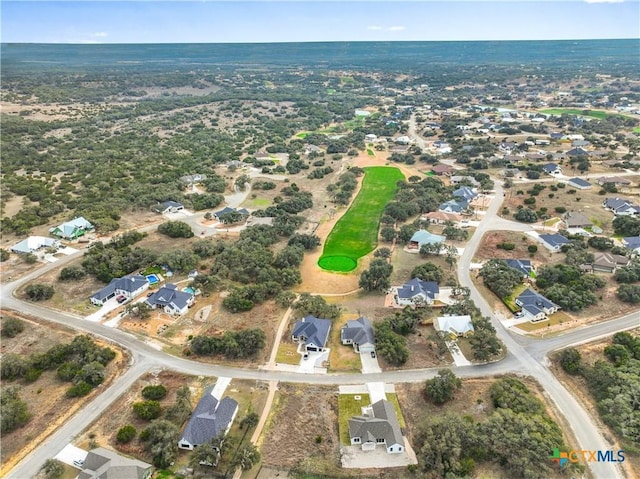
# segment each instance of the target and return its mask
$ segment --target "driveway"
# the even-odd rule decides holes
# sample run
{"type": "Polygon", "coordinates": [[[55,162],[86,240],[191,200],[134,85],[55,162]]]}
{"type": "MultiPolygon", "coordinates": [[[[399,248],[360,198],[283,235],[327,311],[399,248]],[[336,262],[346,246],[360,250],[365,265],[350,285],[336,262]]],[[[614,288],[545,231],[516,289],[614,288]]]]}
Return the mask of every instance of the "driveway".
{"type": "Polygon", "coordinates": [[[67,444],[54,458],[64,463],[73,467],[78,467],[73,464],[73,460],[80,460],[84,461],[87,455],[88,455],[88,451],[82,449],[75,446],[71,444],[67,444]]]}
{"type": "Polygon", "coordinates": [[[361,368],[363,374],[372,373],[380,373],[381,369],[378,362],[377,357],[373,358],[370,352],[361,352],[360,355],[362,370],[361,368]]]}
{"type": "Polygon", "coordinates": [[[389,454],[384,447],[378,446],[374,451],[362,451],[361,446],[341,446],[340,450],[341,454],[341,463],[343,468],[363,468],[361,469],[376,468],[404,467],[410,464],[417,464],[417,458],[409,442],[405,436],[404,441],[406,450],[402,453],[389,454]]]}
{"type": "Polygon", "coordinates": [[[312,352],[308,353],[308,357],[306,360],[302,355],[298,369],[298,373],[309,374],[326,374],[326,368],[322,366],[324,362],[329,360],[329,349],[327,349],[322,352],[312,352]]]}
{"type": "Polygon", "coordinates": [[[85,320],[93,322],[100,322],[105,315],[121,306],[121,304],[117,302],[116,297],[118,296],[115,296],[102,305],[97,311],[85,317],[85,320]]]}
{"type": "Polygon", "coordinates": [[[385,383],[381,382],[370,382],[365,384],[366,385],[370,398],[370,403],[373,404],[381,400],[387,400],[386,391],[386,387],[385,383]]]}
{"type": "Polygon", "coordinates": [[[447,345],[452,356],[455,364],[455,366],[471,366],[472,364],[464,355],[460,350],[455,341],[447,341],[447,345]]]}

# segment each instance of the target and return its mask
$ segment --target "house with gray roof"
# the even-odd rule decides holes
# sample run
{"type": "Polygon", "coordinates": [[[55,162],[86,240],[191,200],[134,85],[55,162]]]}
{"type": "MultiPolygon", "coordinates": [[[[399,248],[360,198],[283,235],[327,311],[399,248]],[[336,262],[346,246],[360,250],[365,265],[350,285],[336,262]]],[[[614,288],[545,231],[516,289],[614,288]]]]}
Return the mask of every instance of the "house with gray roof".
{"type": "Polygon", "coordinates": [[[456,185],[462,183],[467,183],[474,187],[479,187],[480,183],[473,177],[471,176],[467,176],[455,175],[450,177],[450,182],[452,185],[456,185]]]}
{"type": "Polygon", "coordinates": [[[162,214],[173,213],[184,210],[184,205],[178,202],[174,201],[166,201],[158,204],[152,208],[153,211],[162,214]]]}
{"type": "Polygon", "coordinates": [[[32,253],[32,254],[41,249],[46,248],[57,248],[60,246],[60,242],[54,239],[40,236],[30,236],[25,239],[14,245],[10,248],[11,252],[21,254],[32,253]]]}
{"type": "Polygon", "coordinates": [[[149,288],[149,284],[148,280],[145,276],[139,275],[131,275],[112,279],[110,283],[90,297],[91,303],[97,306],[102,306],[105,302],[114,297],[120,295],[125,296],[127,300],[130,300],[137,296],[149,288]]]}
{"type": "Polygon", "coordinates": [[[635,253],[636,253],[640,254],[640,236],[636,236],[638,237],[626,237],[622,238],[622,242],[625,248],[635,253]]]}
{"type": "Polygon", "coordinates": [[[146,303],[153,308],[162,309],[168,314],[177,315],[185,314],[193,303],[195,298],[192,293],[185,291],[178,291],[176,284],[168,283],[163,286],[152,294],[146,299],[146,303]]]}
{"type": "Polygon", "coordinates": [[[633,205],[630,201],[620,198],[607,198],[603,203],[603,207],[607,210],[613,212],[617,216],[631,216],[640,214],[640,206],[633,205]]]}
{"type": "Polygon", "coordinates": [[[318,318],[312,315],[308,315],[295,323],[292,332],[292,340],[299,343],[300,347],[306,352],[322,352],[326,344],[331,326],[331,321],[327,319],[318,318]]]}
{"type": "Polygon", "coordinates": [[[571,242],[565,236],[555,233],[557,234],[540,234],[538,237],[542,243],[546,248],[552,252],[559,252],[562,246],[571,242]]]}
{"type": "Polygon", "coordinates": [[[454,198],[460,199],[464,201],[470,202],[479,195],[471,188],[466,186],[462,186],[454,191],[452,194],[454,198]]]}
{"type": "Polygon", "coordinates": [[[353,345],[355,352],[360,353],[371,352],[375,350],[375,343],[373,327],[370,320],[365,317],[361,317],[356,320],[348,320],[341,330],[340,338],[343,345],[353,345]]]}
{"type": "Polygon", "coordinates": [[[560,175],[562,174],[562,170],[560,166],[554,163],[549,163],[542,166],[542,170],[546,173],[550,175],[560,175]]]}
{"type": "Polygon", "coordinates": [[[418,278],[414,278],[401,286],[395,288],[395,293],[394,297],[398,305],[402,306],[406,306],[424,304],[428,305],[433,304],[434,300],[438,298],[439,292],[439,287],[436,281],[424,281],[418,278]]]}
{"type": "Polygon", "coordinates": [[[405,449],[405,445],[398,419],[393,405],[385,399],[381,399],[367,408],[364,407],[362,416],[355,416],[349,420],[349,432],[350,440],[352,445],[360,445],[363,451],[371,451],[376,449],[379,445],[385,448],[387,453],[402,453],[405,449]]]}
{"type": "Polygon", "coordinates": [[[220,400],[213,395],[214,386],[210,386],[205,391],[202,397],[198,403],[182,433],[178,442],[178,447],[182,449],[192,450],[196,447],[206,443],[217,437],[226,435],[231,427],[238,411],[238,402],[228,396],[220,400]]]}
{"type": "Polygon", "coordinates": [[[223,220],[224,216],[229,214],[236,213],[242,216],[242,219],[244,219],[250,215],[250,212],[244,208],[237,209],[237,208],[226,207],[214,213],[213,216],[219,221],[223,220]]]}
{"type": "MultiPolygon", "coordinates": [[[[566,156],[571,157],[585,157],[589,155],[588,151],[587,151],[580,147],[576,147],[566,152],[566,156]]],[[[580,140],[575,140],[578,141],[580,140]]]]}
{"type": "Polygon", "coordinates": [[[558,311],[560,307],[539,293],[529,288],[528,288],[515,299],[515,303],[522,308],[522,311],[528,319],[532,322],[540,321],[548,319],[548,315],[552,314],[558,311]]]}
{"type": "Polygon", "coordinates": [[[69,221],[61,224],[61,225],[51,228],[49,231],[52,235],[62,239],[71,240],[76,239],[84,235],[88,231],[92,231],[95,227],[83,217],[77,217],[69,221]]]}
{"type": "Polygon", "coordinates": [[[191,174],[182,176],[180,179],[182,182],[188,185],[192,185],[200,183],[208,179],[206,174],[201,174],[197,173],[195,174],[191,174]]]}
{"type": "Polygon", "coordinates": [[[583,228],[588,227],[593,225],[587,216],[579,212],[566,212],[563,217],[563,221],[567,228],[583,228]]]}
{"type": "Polygon", "coordinates": [[[592,187],[591,183],[583,179],[576,177],[575,177],[568,180],[567,183],[570,186],[580,190],[589,189],[592,187]]]}
{"type": "Polygon", "coordinates": [[[526,259],[504,259],[504,260],[510,268],[517,270],[524,278],[528,278],[533,276],[535,271],[533,266],[530,260],[526,259]]]}
{"type": "Polygon", "coordinates": [[[628,257],[605,252],[597,252],[593,254],[594,259],[590,266],[591,266],[591,271],[596,272],[614,273],[618,267],[623,267],[628,265],[630,261],[628,257]]]}
{"type": "Polygon", "coordinates": [[[146,479],[150,478],[154,468],[149,464],[136,459],[128,458],[105,448],[99,447],[89,451],[84,461],[81,472],[78,474],[77,479],[146,479]]]}
{"type": "Polygon", "coordinates": [[[438,210],[442,212],[453,213],[461,214],[467,210],[469,205],[467,200],[450,200],[441,204],[440,203],[438,210]]]}

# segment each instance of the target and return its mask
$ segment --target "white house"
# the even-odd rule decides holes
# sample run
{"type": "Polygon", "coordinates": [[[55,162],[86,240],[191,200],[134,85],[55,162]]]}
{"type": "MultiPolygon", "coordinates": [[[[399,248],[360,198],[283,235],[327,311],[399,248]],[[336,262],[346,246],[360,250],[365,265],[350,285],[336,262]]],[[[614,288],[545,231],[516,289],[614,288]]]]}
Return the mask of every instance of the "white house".
{"type": "Polygon", "coordinates": [[[460,337],[465,337],[474,333],[474,327],[470,315],[460,315],[456,316],[452,315],[443,316],[437,317],[433,324],[436,331],[442,331],[448,333],[451,338],[460,337]]]}
{"type": "Polygon", "coordinates": [[[12,246],[10,249],[12,252],[20,254],[25,253],[34,253],[39,250],[43,248],[48,248],[50,247],[57,248],[61,245],[59,241],[54,239],[40,236],[29,236],[29,237],[12,246]]]}
{"type": "Polygon", "coordinates": [[[195,296],[189,292],[183,291],[178,291],[176,284],[168,283],[152,294],[146,299],[146,303],[153,308],[162,309],[168,314],[179,316],[185,314],[188,310],[189,306],[193,304],[195,296]]]}

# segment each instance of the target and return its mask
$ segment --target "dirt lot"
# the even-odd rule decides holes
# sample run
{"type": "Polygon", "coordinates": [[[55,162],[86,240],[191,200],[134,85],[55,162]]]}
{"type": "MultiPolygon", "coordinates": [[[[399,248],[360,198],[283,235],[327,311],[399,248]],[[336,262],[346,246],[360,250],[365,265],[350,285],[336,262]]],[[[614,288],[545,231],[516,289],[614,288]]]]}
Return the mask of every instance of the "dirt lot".
{"type": "MultiPolygon", "coordinates": [[[[42,441],[63,422],[100,392],[96,389],[86,397],[70,399],[64,396],[70,384],[57,380],[56,370],[43,372],[39,379],[32,383],[22,381],[4,382],[2,386],[16,385],[20,386],[20,397],[29,404],[33,417],[24,427],[3,436],[1,449],[2,473],[6,471],[29,452],[32,446],[42,441]]],[[[25,355],[43,352],[56,344],[71,342],[75,334],[64,327],[43,322],[35,318],[3,311],[1,315],[18,317],[27,323],[25,330],[14,338],[3,338],[0,347],[1,354],[13,353],[25,355]]],[[[103,388],[108,384],[126,367],[128,360],[118,348],[108,345],[118,353],[107,367],[107,379],[103,388]]]]}
{"type": "Polygon", "coordinates": [[[553,254],[529,236],[523,233],[508,231],[491,231],[484,234],[482,238],[479,246],[473,259],[474,262],[480,262],[492,259],[530,259],[536,268],[542,265],[551,264],[555,264],[563,261],[564,255],[559,253],[553,254]],[[497,245],[506,242],[515,244],[515,249],[509,251],[497,248],[497,245]],[[538,246],[537,252],[532,255],[526,250],[529,245],[534,245],[538,246]]]}
{"type": "MultiPolygon", "coordinates": [[[[423,393],[424,383],[396,384],[396,390],[407,427],[406,434],[417,453],[420,461],[420,455],[414,440],[417,430],[415,426],[426,418],[433,416],[439,416],[449,413],[465,416],[470,416],[477,422],[485,421],[494,410],[490,396],[489,389],[495,378],[485,378],[481,379],[464,379],[462,387],[451,402],[438,406],[426,400],[423,393]]],[[[537,383],[530,378],[518,377],[537,397],[547,405],[547,412],[560,426],[565,431],[569,430],[561,424],[553,405],[546,401],[541,389],[537,383]]],[[[488,463],[476,468],[474,477],[506,477],[498,464],[488,463]]],[[[565,432],[565,443],[572,445],[576,443],[573,437],[568,437],[565,432]]],[[[566,477],[559,473],[552,478],[558,478],[566,477]]]]}
{"type": "MultiPolygon", "coordinates": [[[[595,401],[588,391],[588,387],[584,378],[580,376],[575,376],[567,374],[557,361],[555,356],[552,358],[551,369],[556,377],[565,385],[588,412],[592,419],[603,432],[605,439],[611,443],[614,449],[618,449],[622,448],[615,432],[601,420],[595,401]]],[[[611,344],[611,338],[607,338],[602,340],[575,347],[580,351],[583,363],[588,364],[592,364],[598,360],[606,360],[603,351],[605,347],[611,344]]],[[[626,455],[627,459],[622,465],[628,478],[640,477],[640,454],[627,451],[626,455]]],[[[630,334],[640,335],[640,329],[630,330],[630,334]]]]}

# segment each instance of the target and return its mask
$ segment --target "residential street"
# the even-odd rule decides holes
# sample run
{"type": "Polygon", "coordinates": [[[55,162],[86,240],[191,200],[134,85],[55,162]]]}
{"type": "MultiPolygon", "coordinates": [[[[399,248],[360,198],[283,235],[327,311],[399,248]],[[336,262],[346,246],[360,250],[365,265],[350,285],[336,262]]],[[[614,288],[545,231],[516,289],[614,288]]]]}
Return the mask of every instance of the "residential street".
{"type": "MultiPolygon", "coordinates": [[[[17,287],[51,269],[65,264],[83,253],[78,252],[55,263],[46,265],[16,281],[2,285],[0,298],[3,308],[13,309],[72,327],[79,331],[93,334],[130,350],[132,357],[132,367],[115,380],[110,386],[49,438],[37,447],[11,471],[8,477],[20,479],[32,477],[46,459],[54,456],[89,424],[101,414],[131,386],[144,373],[155,368],[169,369],[188,374],[268,381],[275,388],[275,381],[333,385],[360,384],[367,382],[397,383],[423,381],[436,375],[439,368],[395,371],[361,375],[349,374],[314,375],[261,369],[248,369],[204,364],[168,355],[146,343],[144,339],[97,323],[86,321],[78,316],[45,308],[34,303],[20,301],[12,295],[17,287]]],[[[496,223],[496,217],[503,195],[502,185],[496,181],[496,194],[487,212],[482,218],[474,236],[468,242],[458,262],[458,276],[462,285],[470,289],[472,298],[484,315],[491,317],[499,336],[508,348],[508,354],[502,361],[484,365],[454,367],[450,368],[460,377],[479,377],[496,374],[517,373],[530,375],[538,380],[571,426],[582,450],[609,449],[609,445],[588,414],[551,373],[546,364],[546,355],[553,350],[595,339],[622,330],[640,326],[640,320],[637,313],[591,326],[581,328],[549,339],[541,340],[510,334],[494,316],[488,304],[475,287],[469,275],[469,265],[484,233],[499,224],[501,228],[512,226],[519,232],[523,225],[505,220],[496,223]]],[[[596,478],[623,478],[622,473],[615,463],[589,463],[596,478]]]]}

